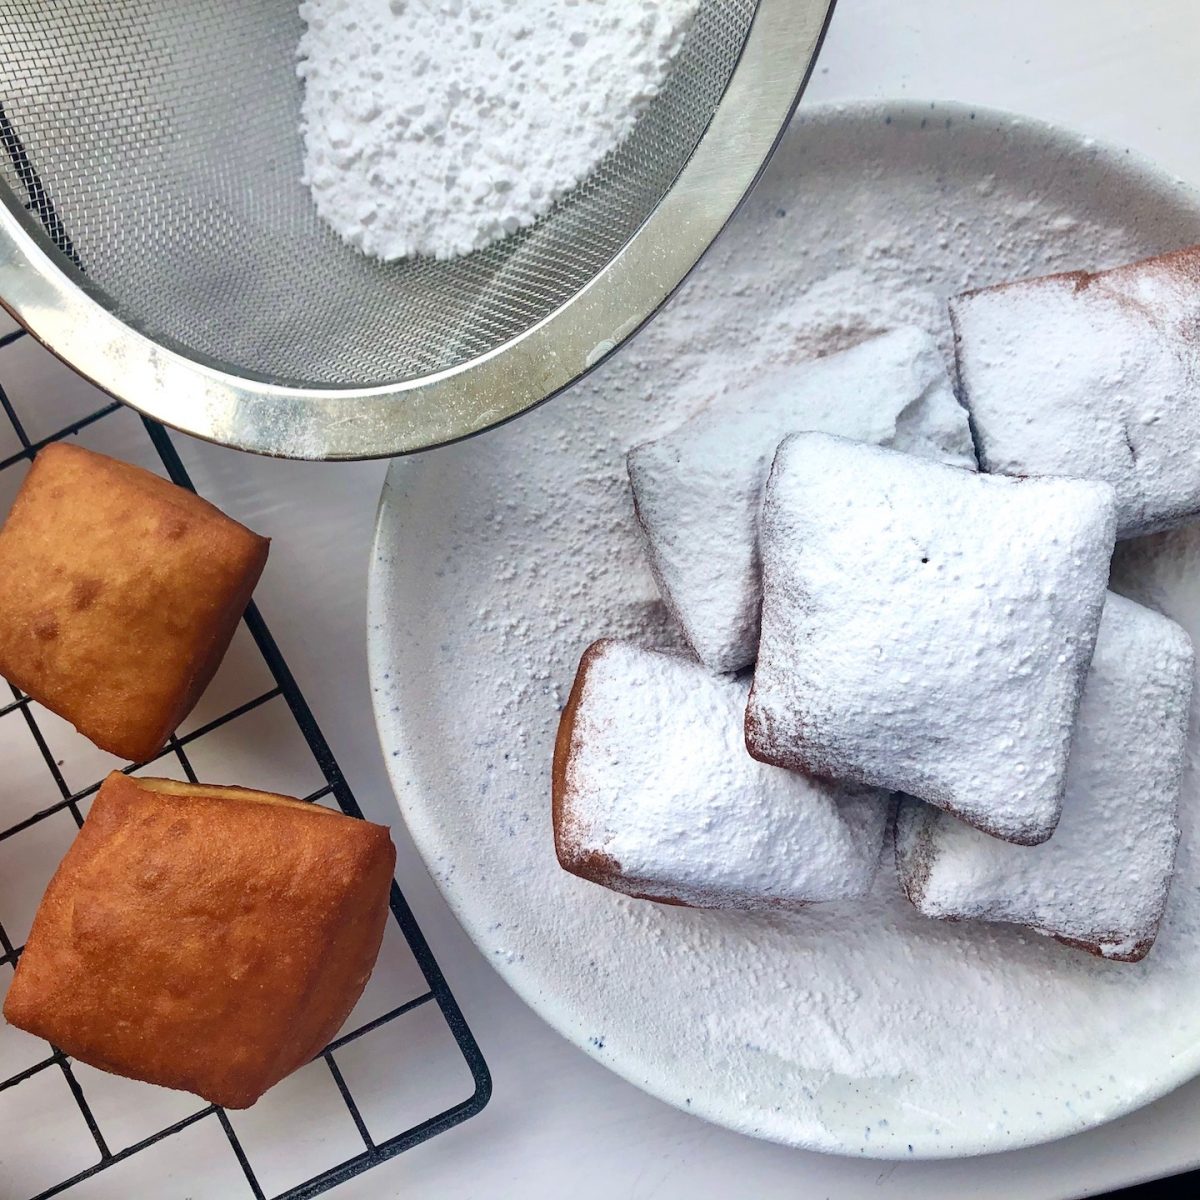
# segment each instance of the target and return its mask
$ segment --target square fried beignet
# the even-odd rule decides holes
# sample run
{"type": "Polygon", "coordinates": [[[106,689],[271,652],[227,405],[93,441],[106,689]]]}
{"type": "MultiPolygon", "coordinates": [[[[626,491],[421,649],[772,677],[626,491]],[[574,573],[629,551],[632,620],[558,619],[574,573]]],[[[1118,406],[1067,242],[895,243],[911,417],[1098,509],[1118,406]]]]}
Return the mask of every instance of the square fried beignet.
{"type": "Polygon", "coordinates": [[[863,896],[875,878],[891,806],[889,795],[853,785],[837,785],[759,763],[746,754],[742,732],[747,683],[713,675],[691,659],[605,638],[586,650],[561,720],[554,757],[552,811],[556,849],[561,867],[580,877],[634,897],[695,907],[770,910],[863,896]]]}
{"type": "Polygon", "coordinates": [[[1107,599],[1073,737],[1062,817],[1051,840],[1034,847],[1013,846],[970,828],[945,813],[910,800],[903,801],[895,832],[896,862],[901,884],[913,904],[927,916],[957,921],[973,919],[1022,925],[1093,954],[1121,961],[1139,961],[1151,949],[1165,908],[1180,834],[1178,814],[1186,754],[1194,655],[1187,633],[1168,618],[1111,592],[1107,599]]]}
{"type": "Polygon", "coordinates": [[[194,494],[144,470],[70,444],[52,444],[39,453],[0,533],[0,675],[72,724],[103,750],[136,762],[152,757],[193,707],[217,669],[265,565],[269,543],[194,494]]]}
{"type": "Polygon", "coordinates": [[[760,526],[763,579],[762,638],[745,722],[750,754],[770,764],[914,795],[999,838],[1030,846],[1049,839],[1061,814],[1070,740],[1102,613],[1115,531],[1115,495],[1106,483],[1050,478],[1013,479],[973,473],[891,450],[808,432],[782,441],[769,479],[760,526]]]}
{"type": "Polygon", "coordinates": [[[267,793],[113,774],[102,785],[83,827],[46,891],[4,1005],[6,1020],[95,1068],[192,1093],[225,1107],[244,1108],[319,1052],[343,1025],[373,970],[386,924],[395,852],[387,829],[315,805],[267,793]]]}
{"type": "Polygon", "coordinates": [[[1200,511],[1200,482],[1195,449],[1200,432],[1200,245],[1098,272],[1077,271],[1001,284],[960,295],[950,302],[963,400],[970,412],[982,470],[1019,476],[1047,474],[1108,481],[1117,493],[1119,539],[1140,536],[1195,520],[1200,511]]]}

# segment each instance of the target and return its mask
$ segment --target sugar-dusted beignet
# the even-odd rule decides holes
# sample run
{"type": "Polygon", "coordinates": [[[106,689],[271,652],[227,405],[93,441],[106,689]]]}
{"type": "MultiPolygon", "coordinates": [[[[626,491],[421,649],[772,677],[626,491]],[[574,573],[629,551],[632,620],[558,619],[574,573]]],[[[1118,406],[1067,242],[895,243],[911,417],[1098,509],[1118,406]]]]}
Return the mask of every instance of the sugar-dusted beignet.
{"type": "Polygon", "coordinates": [[[57,443],[40,451],[0,533],[0,674],[73,725],[102,749],[135,762],[152,757],[196,702],[219,665],[266,562],[269,543],[195,495],[144,470],[70,444],[57,443]]]}
{"type": "Polygon", "coordinates": [[[761,528],[764,592],[761,645],[746,720],[747,747],[764,762],[913,794],[1006,841],[1035,844],[1051,836],[1061,808],[1070,738],[1100,619],[1114,539],[1114,498],[1110,485],[1063,479],[1013,479],[975,474],[896,452],[821,434],[796,434],[781,443],[767,487],[761,528]]]}
{"type": "Polygon", "coordinates": [[[1166,528],[1200,515],[1200,245],[1106,271],[1068,273],[999,285],[959,296],[951,304],[962,390],[975,430],[982,469],[1007,475],[1051,474],[1108,481],[1118,497],[1118,537],[1128,537],[1166,528]]]}
{"type": "Polygon", "coordinates": [[[558,859],[565,870],[620,892],[642,898],[700,907],[760,909],[855,897],[867,892],[876,873],[891,803],[888,795],[855,786],[837,786],[760,764],[746,754],[742,733],[746,684],[712,675],[687,658],[604,639],[585,652],[559,727],[553,770],[553,822],[558,859]]]}
{"type": "Polygon", "coordinates": [[[367,983],[384,933],[395,852],[387,829],[300,801],[259,792],[113,774],[105,781],[78,836],[47,888],[4,1006],[6,1020],[99,1069],[196,1094],[230,1108],[245,1107],[320,1051],[342,1025],[367,983]]]}
{"type": "Polygon", "coordinates": [[[1174,622],[1117,595],[1109,594],[1072,742],[1063,812],[1053,837],[1043,845],[1022,848],[996,840],[927,805],[903,800],[896,830],[896,860],[902,887],[918,909],[929,916],[954,920],[976,919],[1019,924],[1104,957],[1136,962],[1151,949],[1165,906],[1179,837],[1178,812],[1193,676],[1193,651],[1189,638],[1174,622]]]}
{"type": "Polygon", "coordinates": [[[756,536],[762,491],[776,448],[783,435],[800,430],[816,430],[880,444],[974,469],[975,458],[965,410],[956,402],[939,349],[927,333],[906,327],[869,339],[856,347],[761,378],[738,395],[723,398],[671,433],[632,449],[627,460],[638,517],[645,534],[649,559],[663,597],[696,655],[711,670],[731,673],[752,663],[757,651],[761,594],[756,536]]]}

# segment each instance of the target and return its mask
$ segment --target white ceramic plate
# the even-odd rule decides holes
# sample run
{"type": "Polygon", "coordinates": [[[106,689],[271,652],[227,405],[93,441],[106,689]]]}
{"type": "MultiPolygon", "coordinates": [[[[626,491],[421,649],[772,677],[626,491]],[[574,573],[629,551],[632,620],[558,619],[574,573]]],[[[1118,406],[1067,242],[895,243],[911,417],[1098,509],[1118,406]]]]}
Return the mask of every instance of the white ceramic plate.
{"type": "MultiPolygon", "coordinates": [[[[1200,1071],[1200,790],[1188,775],[1180,866],[1159,944],[1140,967],[1102,962],[1012,928],[925,921],[898,894],[886,860],[875,896],[856,904],[814,906],[791,918],[700,912],[626,900],[559,871],[550,835],[549,774],[554,728],[580,652],[595,637],[617,633],[668,644],[674,638],[642,558],[624,471],[624,451],[764,364],[802,356],[906,319],[926,324],[947,342],[942,299],[962,287],[1048,270],[1107,264],[1200,239],[1200,199],[1143,162],[1043,124],[958,106],[901,104],[803,109],[753,197],[688,284],[650,328],[614,360],[555,403],[486,438],[394,464],[383,494],[370,592],[370,653],[379,732],[399,803],[418,846],[460,920],[507,981],[563,1035],[651,1094],[734,1129],[817,1150],[883,1157],[957,1156],[1012,1148],[1077,1132],[1148,1102],[1200,1071]]],[[[1200,551],[1179,538],[1142,548],[1131,564],[1159,601],[1200,635],[1200,551]]]]}

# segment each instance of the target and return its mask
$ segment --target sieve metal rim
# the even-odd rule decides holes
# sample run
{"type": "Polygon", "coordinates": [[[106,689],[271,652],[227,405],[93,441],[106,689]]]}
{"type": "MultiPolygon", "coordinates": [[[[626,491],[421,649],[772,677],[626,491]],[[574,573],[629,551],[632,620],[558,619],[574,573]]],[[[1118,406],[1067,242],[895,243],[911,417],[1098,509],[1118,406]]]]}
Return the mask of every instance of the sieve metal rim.
{"type": "Polygon", "coordinates": [[[159,342],[123,321],[80,280],[62,269],[63,258],[13,193],[0,183],[0,303],[44,345],[84,377],[129,406],[170,426],[203,439],[277,457],[324,460],[391,457],[457,441],[513,419],[561,391],[606,358],[644,324],[681,283],[731,217],[765,166],[806,84],[833,11],[834,0],[760,0],[741,55],[711,121],[671,188],[624,247],[583,288],[541,321],[495,349],[442,372],[386,385],[298,387],[229,371],[225,366],[159,342]]]}

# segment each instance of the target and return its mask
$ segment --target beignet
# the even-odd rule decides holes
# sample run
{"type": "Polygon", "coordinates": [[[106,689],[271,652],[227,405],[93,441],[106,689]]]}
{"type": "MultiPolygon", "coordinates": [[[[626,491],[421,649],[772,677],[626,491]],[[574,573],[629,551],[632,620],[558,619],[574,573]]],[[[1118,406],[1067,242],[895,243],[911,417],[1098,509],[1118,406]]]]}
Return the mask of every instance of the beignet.
{"type": "Polygon", "coordinates": [[[46,890],[3,1008],[9,1022],[99,1069],[188,1092],[229,1108],[248,1107],[274,1084],[317,1054],[344,1023],[373,970],[387,919],[395,852],[387,829],[314,805],[273,794],[111,774],[102,785],[83,827],[46,890]]]}
{"type": "Polygon", "coordinates": [[[1103,607],[1114,536],[1114,496],[1108,484],[1046,478],[1022,480],[980,475],[889,450],[819,434],[796,434],[781,442],[767,488],[761,525],[764,595],[760,651],[747,713],[747,743],[753,756],[777,765],[907,793],[947,810],[998,838],[1033,845],[1051,836],[1061,810],[1070,738],[1103,607]]]}
{"type": "Polygon", "coordinates": [[[1138,536],[1195,519],[1200,509],[1200,245],[1097,273],[1079,271],[1003,284],[958,296],[950,304],[963,398],[970,412],[983,471],[1014,475],[1047,474],[1108,481],[1118,494],[1118,537],[1138,536]]]}
{"type": "Polygon", "coordinates": [[[1165,906],[1179,838],[1178,812],[1186,746],[1194,657],[1190,638],[1173,621],[1120,596],[1109,593],[1072,743],[1062,815],[1053,837],[1043,845],[1020,848],[971,829],[945,813],[910,800],[902,801],[896,829],[896,862],[902,886],[914,905],[928,916],[952,920],[975,919],[1019,924],[1106,958],[1137,962],[1151,949],[1165,906]]]}
{"type": "Polygon", "coordinates": [[[617,891],[642,898],[708,908],[770,909],[861,896],[869,889],[877,871],[891,797],[864,787],[834,785],[758,763],[746,753],[742,733],[746,683],[713,675],[688,658],[603,639],[586,650],[559,728],[553,771],[553,821],[558,858],[565,870],[617,891]]]}
{"type": "Polygon", "coordinates": [[[102,749],[133,762],[151,758],[190,711],[216,671],[265,565],[269,543],[192,493],[142,469],[71,444],[55,443],[39,452],[0,532],[0,675],[69,722],[102,749]]]}

